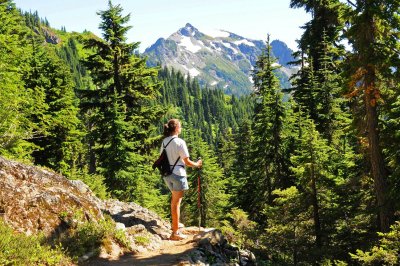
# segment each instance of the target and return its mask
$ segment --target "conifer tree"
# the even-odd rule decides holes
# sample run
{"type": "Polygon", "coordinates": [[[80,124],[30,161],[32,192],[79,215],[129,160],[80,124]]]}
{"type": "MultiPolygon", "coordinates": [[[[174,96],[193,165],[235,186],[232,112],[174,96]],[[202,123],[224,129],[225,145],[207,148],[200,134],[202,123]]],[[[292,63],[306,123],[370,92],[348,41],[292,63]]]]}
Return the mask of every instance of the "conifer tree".
{"type": "Polygon", "coordinates": [[[232,194],[236,196],[233,197],[234,200],[233,205],[239,207],[244,210],[248,210],[249,205],[251,201],[252,197],[248,197],[251,189],[247,187],[248,183],[249,175],[253,166],[253,163],[251,149],[251,145],[253,142],[253,133],[250,120],[244,120],[241,126],[236,130],[239,131],[235,135],[235,139],[236,147],[234,155],[233,169],[232,170],[238,186],[237,188],[233,188],[232,194]]]}
{"type": "Polygon", "coordinates": [[[314,228],[315,244],[317,248],[321,248],[322,244],[322,233],[320,213],[321,204],[320,199],[321,195],[319,190],[321,179],[325,177],[324,175],[328,174],[327,169],[327,163],[329,160],[329,153],[328,146],[321,140],[313,122],[306,120],[304,124],[303,133],[300,146],[297,154],[292,157],[294,164],[294,170],[299,179],[299,181],[302,187],[306,192],[312,207],[312,216],[314,228]]]}
{"type": "Polygon", "coordinates": [[[315,122],[319,122],[319,116],[317,108],[320,92],[320,86],[317,79],[314,69],[313,62],[313,58],[309,57],[303,58],[304,62],[299,72],[292,78],[293,82],[293,87],[288,90],[293,92],[293,97],[296,102],[304,112],[308,114],[315,122]]]}
{"type": "Polygon", "coordinates": [[[268,225],[265,229],[265,233],[259,237],[267,248],[267,251],[270,257],[271,264],[282,265],[298,265],[302,263],[313,261],[312,255],[310,250],[313,246],[312,239],[312,221],[308,212],[304,212],[304,198],[300,190],[294,186],[284,189],[277,189],[273,191],[274,197],[274,204],[266,208],[266,215],[268,219],[268,225]]]}
{"type": "Polygon", "coordinates": [[[57,49],[57,52],[58,56],[62,58],[70,67],[76,88],[81,89],[84,87],[84,77],[86,76],[86,72],[85,69],[79,60],[80,59],[78,53],[77,43],[75,39],[76,38],[69,38],[67,43],[63,45],[60,49],[57,49]]]}
{"type": "Polygon", "coordinates": [[[298,47],[300,51],[307,51],[307,55],[311,58],[313,58],[312,67],[314,71],[318,71],[321,67],[320,62],[320,58],[322,55],[320,52],[320,44],[325,41],[335,47],[332,51],[334,60],[338,60],[344,53],[344,48],[339,39],[340,33],[344,26],[343,15],[348,9],[345,4],[338,0],[311,1],[307,0],[291,0],[290,5],[291,8],[304,8],[307,13],[311,13],[312,19],[303,26],[304,31],[298,43],[298,47]]]}
{"type": "Polygon", "coordinates": [[[399,210],[400,206],[399,202],[400,198],[400,155],[399,151],[400,143],[400,94],[398,85],[393,88],[395,90],[391,92],[393,96],[388,98],[386,106],[383,110],[385,115],[387,119],[382,131],[383,147],[385,156],[390,172],[389,180],[391,185],[391,193],[394,197],[395,206],[394,206],[395,210],[399,210]]]}
{"type": "MultiPolygon", "coordinates": [[[[334,247],[330,247],[331,234],[337,229],[333,228],[336,221],[340,220],[332,206],[338,205],[340,201],[338,195],[339,184],[343,184],[345,176],[335,174],[336,172],[334,161],[339,157],[336,153],[319,134],[312,119],[302,118],[301,126],[294,131],[301,134],[295,152],[291,155],[292,167],[296,177],[295,186],[285,189],[277,189],[272,193],[278,198],[274,198],[274,204],[267,208],[266,212],[269,222],[266,228],[265,240],[267,245],[271,245],[280,250],[279,252],[273,251],[278,257],[285,258],[284,263],[318,262],[331,257],[339,252],[334,247]],[[276,241],[276,239],[285,239],[285,241],[276,241]]],[[[302,113],[296,113],[297,120],[302,113]]]]}
{"type": "Polygon", "coordinates": [[[33,94],[24,89],[23,76],[23,72],[27,67],[25,63],[28,58],[28,54],[26,51],[28,30],[24,25],[22,18],[12,1],[6,0],[1,0],[0,5],[0,91],[0,154],[21,158],[29,158],[32,149],[32,145],[24,141],[33,137],[33,126],[29,120],[30,110],[29,106],[33,105],[32,98],[33,94]]]}
{"type": "Polygon", "coordinates": [[[201,157],[203,161],[203,165],[201,169],[193,169],[188,171],[188,180],[190,188],[184,199],[182,214],[183,219],[190,224],[198,224],[198,219],[200,219],[200,226],[217,227],[225,217],[230,199],[226,191],[227,180],[225,178],[222,170],[218,163],[218,160],[214,153],[209,147],[201,138],[199,130],[190,130],[191,126],[187,126],[183,126],[186,128],[185,133],[182,134],[182,138],[186,140],[188,144],[189,151],[191,158],[197,158],[201,157]],[[198,182],[199,174],[201,187],[200,200],[201,206],[199,209],[197,204],[198,200],[198,182]]]}
{"type": "Polygon", "coordinates": [[[24,76],[25,86],[27,90],[31,91],[34,98],[34,102],[31,107],[32,112],[29,118],[35,126],[35,137],[29,141],[38,147],[32,154],[36,164],[47,166],[68,176],[71,176],[71,171],[75,171],[80,163],[78,160],[81,156],[83,152],[82,141],[83,133],[81,130],[81,122],[78,117],[78,108],[71,74],[67,66],[56,55],[53,49],[40,47],[40,39],[32,35],[31,52],[31,56],[28,61],[29,67],[24,76]]]}
{"type": "Polygon", "coordinates": [[[341,88],[339,85],[340,79],[337,73],[337,67],[334,61],[334,54],[332,44],[327,43],[326,33],[324,31],[320,45],[319,68],[316,72],[316,77],[319,82],[318,83],[319,89],[316,97],[317,105],[317,116],[316,121],[317,128],[328,141],[328,144],[332,142],[334,132],[337,128],[336,120],[338,120],[341,112],[341,105],[343,105],[343,98],[340,94],[341,88]]]}
{"type": "Polygon", "coordinates": [[[95,152],[90,165],[97,167],[96,172],[104,174],[106,183],[115,195],[121,198],[135,198],[138,194],[143,193],[138,191],[138,182],[141,176],[148,174],[150,166],[143,168],[147,161],[146,157],[149,152],[148,147],[151,135],[155,128],[155,123],[161,116],[161,108],[157,105],[153,106],[150,102],[156,99],[160,85],[156,79],[157,69],[146,67],[145,60],[134,53],[139,43],[126,43],[127,33],[131,26],[124,26],[130,20],[130,15],[123,16],[121,5],[113,5],[110,0],[107,10],[98,12],[101,18],[100,28],[103,33],[103,39],[91,38],[85,44],[86,49],[92,49],[93,53],[83,61],[90,73],[96,88],[81,91],[82,107],[91,112],[89,133],[93,146],[89,147],[95,152]]]}
{"type": "Polygon", "coordinates": [[[249,194],[254,194],[248,207],[250,207],[249,213],[253,217],[257,217],[256,221],[264,223],[260,210],[264,209],[266,205],[272,204],[272,192],[276,187],[278,181],[282,176],[282,163],[284,159],[282,149],[282,126],[285,115],[285,110],[282,100],[282,94],[280,90],[279,83],[273,72],[274,59],[272,58],[271,49],[268,36],[266,47],[257,60],[253,76],[256,98],[255,112],[253,127],[254,139],[252,145],[253,161],[251,166],[253,170],[246,181],[246,187],[256,190],[249,194]]]}
{"type": "Polygon", "coordinates": [[[393,215],[394,211],[390,202],[388,182],[388,170],[385,164],[381,146],[379,118],[380,113],[378,108],[381,103],[382,90],[385,85],[385,76],[389,75],[390,69],[398,59],[398,52],[396,52],[398,44],[398,38],[397,36],[400,25],[398,18],[400,5],[398,1],[389,0],[381,1],[361,0],[352,5],[352,9],[347,18],[349,22],[349,28],[346,33],[346,36],[353,47],[354,52],[348,55],[346,63],[350,86],[350,96],[361,99],[358,104],[363,106],[365,118],[365,127],[360,130],[360,137],[365,139],[371,167],[371,174],[374,180],[375,195],[377,200],[378,215],[380,222],[380,230],[386,232],[393,221],[393,215]]]}
{"type": "Polygon", "coordinates": [[[220,166],[223,170],[225,178],[226,178],[227,182],[226,188],[228,193],[232,195],[238,195],[239,193],[238,189],[239,185],[237,178],[235,176],[234,169],[234,165],[236,161],[235,158],[235,151],[238,149],[235,140],[235,136],[234,136],[231,128],[226,128],[219,138],[218,149],[218,155],[220,166]]]}

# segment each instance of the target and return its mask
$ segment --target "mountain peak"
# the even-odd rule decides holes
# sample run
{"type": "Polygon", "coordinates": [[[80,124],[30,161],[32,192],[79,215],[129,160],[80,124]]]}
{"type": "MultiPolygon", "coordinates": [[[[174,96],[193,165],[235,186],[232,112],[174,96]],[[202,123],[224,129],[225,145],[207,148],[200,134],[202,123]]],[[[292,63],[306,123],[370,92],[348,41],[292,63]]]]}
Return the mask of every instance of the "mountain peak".
{"type": "Polygon", "coordinates": [[[186,23],[185,27],[182,28],[178,30],[178,33],[184,36],[190,37],[191,36],[195,36],[196,33],[199,33],[199,30],[189,23],[186,23]]]}
{"type": "MultiPolygon", "coordinates": [[[[159,39],[150,49],[146,49],[145,53],[148,57],[148,65],[155,65],[159,64],[173,68],[187,75],[197,78],[201,86],[218,87],[223,88],[226,93],[239,95],[251,93],[253,85],[250,76],[251,76],[253,67],[256,63],[257,58],[265,47],[265,42],[258,40],[254,40],[246,38],[225,30],[214,30],[201,32],[190,23],[186,23],[185,27],[181,28],[166,39],[159,39]]],[[[288,61],[293,61],[290,50],[279,42],[274,42],[278,47],[273,47],[273,54],[280,59],[279,62],[284,67],[280,70],[284,87],[288,87],[288,78],[291,70],[285,68],[288,61]]]]}
{"type": "Polygon", "coordinates": [[[194,26],[189,23],[186,23],[185,28],[192,28],[196,30],[197,30],[194,26]]]}

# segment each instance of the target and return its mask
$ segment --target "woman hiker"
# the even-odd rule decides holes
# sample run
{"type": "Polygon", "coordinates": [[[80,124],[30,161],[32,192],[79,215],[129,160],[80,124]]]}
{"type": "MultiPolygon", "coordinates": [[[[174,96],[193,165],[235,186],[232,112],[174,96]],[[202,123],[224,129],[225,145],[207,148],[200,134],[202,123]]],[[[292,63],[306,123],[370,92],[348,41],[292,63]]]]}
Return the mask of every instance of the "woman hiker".
{"type": "Polygon", "coordinates": [[[187,236],[179,232],[180,206],[185,190],[189,190],[185,166],[200,168],[202,165],[202,160],[198,160],[196,163],[189,159],[189,153],[185,141],[178,137],[181,132],[181,122],[177,119],[171,119],[164,126],[164,137],[161,148],[161,152],[167,144],[166,151],[170,163],[176,163],[171,175],[164,177],[165,182],[172,193],[171,203],[172,233],[170,237],[171,240],[181,240],[187,238],[187,236]]]}

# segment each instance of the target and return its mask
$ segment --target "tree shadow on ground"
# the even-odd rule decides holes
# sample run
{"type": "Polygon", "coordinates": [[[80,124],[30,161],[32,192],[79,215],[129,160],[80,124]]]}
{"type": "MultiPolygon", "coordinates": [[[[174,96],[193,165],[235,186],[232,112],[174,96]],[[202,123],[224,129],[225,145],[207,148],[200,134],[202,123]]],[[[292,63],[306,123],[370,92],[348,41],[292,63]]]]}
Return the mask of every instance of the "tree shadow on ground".
{"type": "Polygon", "coordinates": [[[116,223],[117,222],[122,223],[127,227],[129,227],[140,224],[144,225],[147,230],[151,233],[153,234],[157,234],[157,233],[153,228],[158,226],[156,220],[152,220],[148,221],[139,217],[136,217],[134,213],[131,212],[133,211],[122,211],[115,214],[111,214],[111,213],[107,211],[102,211],[106,214],[110,215],[116,223]]]}

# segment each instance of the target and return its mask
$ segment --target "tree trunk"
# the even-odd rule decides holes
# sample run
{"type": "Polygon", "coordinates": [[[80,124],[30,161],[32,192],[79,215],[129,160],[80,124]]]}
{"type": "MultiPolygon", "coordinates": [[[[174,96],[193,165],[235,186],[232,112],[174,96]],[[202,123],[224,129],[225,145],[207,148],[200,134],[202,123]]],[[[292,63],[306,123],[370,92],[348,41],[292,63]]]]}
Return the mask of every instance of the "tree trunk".
{"type": "Polygon", "coordinates": [[[320,248],[322,244],[321,237],[321,227],[319,213],[319,208],[317,195],[316,180],[315,162],[314,153],[312,145],[312,143],[310,143],[311,157],[311,187],[312,191],[311,200],[313,207],[313,215],[314,225],[315,235],[316,239],[315,244],[317,248],[320,248]]]}
{"type": "MultiPolygon", "coordinates": [[[[94,150],[95,144],[95,142],[90,134],[90,133],[89,133],[89,142],[88,153],[89,159],[88,157],[89,163],[89,174],[95,174],[96,172],[96,155],[94,150]]],[[[92,124],[89,121],[88,127],[88,129],[91,133],[93,129],[93,128],[92,124]]]]}
{"type": "Polygon", "coordinates": [[[378,115],[376,106],[377,96],[378,94],[375,85],[376,76],[374,70],[371,66],[368,70],[368,77],[364,86],[366,116],[368,140],[369,142],[369,152],[372,174],[374,181],[374,188],[378,206],[380,225],[380,229],[383,233],[389,231],[392,215],[390,204],[387,197],[387,185],[386,181],[387,177],[387,172],[384,163],[382,152],[379,143],[378,115]]]}
{"type": "MultiPolygon", "coordinates": [[[[271,176],[269,172],[269,165],[267,162],[265,166],[266,183],[267,201],[268,205],[270,205],[271,206],[273,202],[272,191],[273,191],[272,186],[271,176]]],[[[256,211],[259,212],[259,209],[256,211]]],[[[263,205],[259,205],[257,206],[261,206],[263,205]]]]}
{"type": "Polygon", "coordinates": [[[198,190],[199,196],[198,200],[199,200],[198,204],[199,212],[199,226],[203,227],[205,228],[207,224],[206,223],[206,208],[207,208],[205,199],[204,197],[205,191],[203,191],[203,182],[202,177],[200,173],[198,173],[198,190]]]}

